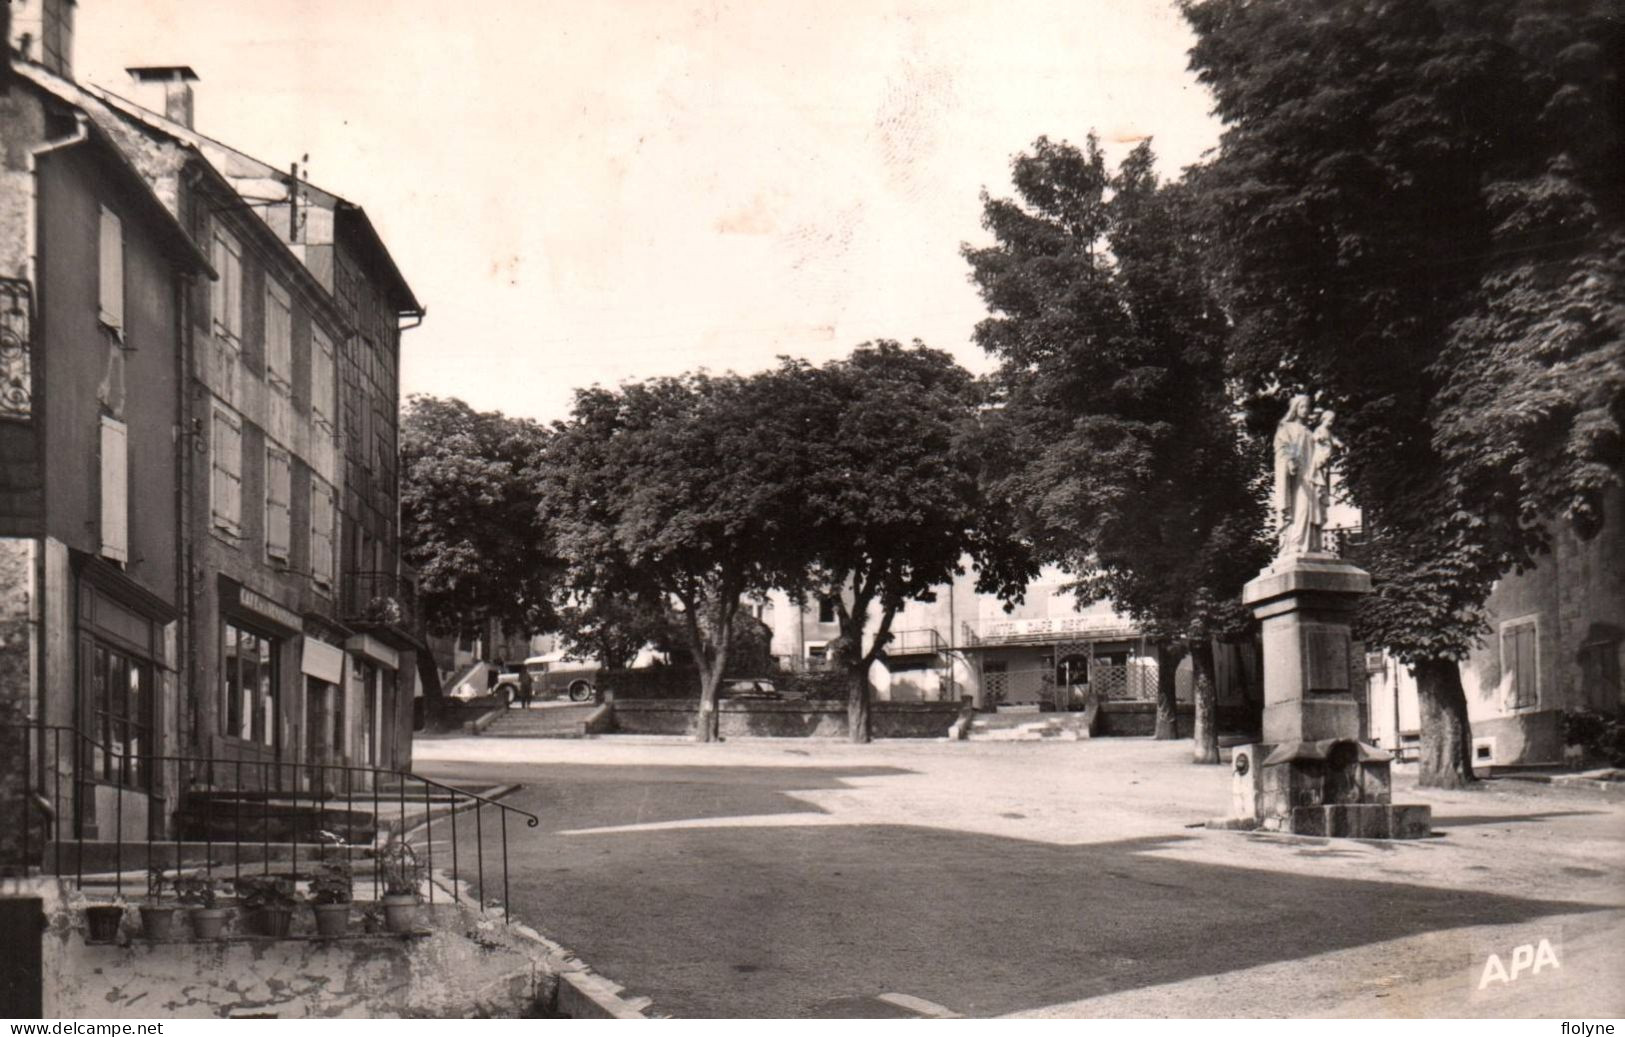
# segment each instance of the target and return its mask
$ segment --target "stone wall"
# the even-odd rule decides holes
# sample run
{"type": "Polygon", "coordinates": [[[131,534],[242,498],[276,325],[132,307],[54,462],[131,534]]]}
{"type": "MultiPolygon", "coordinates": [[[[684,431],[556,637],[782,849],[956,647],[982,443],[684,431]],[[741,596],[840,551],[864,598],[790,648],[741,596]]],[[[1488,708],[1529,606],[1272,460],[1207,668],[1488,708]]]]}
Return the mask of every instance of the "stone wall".
{"type": "MultiPolygon", "coordinates": [[[[723,738],[741,736],[839,738],[848,737],[847,712],[843,703],[813,702],[725,701],[720,705],[718,728],[723,738]]],[[[876,703],[871,706],[871,736],[881,738],[944,738],[960,713],[957,703],[876,703]]],[[[691,701],[617,699],[614,704],[615,730],[621,733],[692,736],[698,728],[698,704],[691,701]]]]}
{"type": "Polygon", "coordinates": [[[44,894],[48,928],[44,938],[44,1018],[411,1017],[510,1017],[535,1015],[554,1003],[563,962],[537,942],[502,924],[498,918],[448,904],[422,908],[433,929],[421,935],[363,934],[335,939],[238,937],[219,940],[151,943],[127,932],[114,944],[85,943],[81,902],[62,893],[55,882],[35,882],[34,895],[44,894]]]}

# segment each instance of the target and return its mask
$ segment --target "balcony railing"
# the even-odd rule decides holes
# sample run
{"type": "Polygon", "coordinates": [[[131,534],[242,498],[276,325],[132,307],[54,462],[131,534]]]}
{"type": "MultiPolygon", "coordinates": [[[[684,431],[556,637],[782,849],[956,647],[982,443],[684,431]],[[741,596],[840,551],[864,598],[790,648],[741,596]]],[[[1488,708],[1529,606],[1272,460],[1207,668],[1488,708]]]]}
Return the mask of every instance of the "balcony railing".
{"type": "Polygon", "coordinates": [[[28,281],[0,277],[0,418],[28,419],[32,412],[31,338],[32,311],[31,290],[28,281]]]}
{"type": "Polygon", "coordinates": [[[886,646],[886,653],[893,656],[935,654],[948,650],[948,642],[935,628],[925,628],[897,631],[892,632],[891,640],[886,646]]]}
{"type": "Polygon", "coordinates": [[[1029,644],[1047,644],[1067,641],[1116,640],[1137,638],[1140,630],[1133,624],[1117,618],[1086,615],[1028,618],[996,618],[962,622],[963,644],[968,647],[1029,644]]]}
{"type": "Polygon", "coordinates": [[[358,571],[344,574],[341,583],[341,621],[352,624],[389,626],[405,631],[416,629],[416,609],[415,588],[411,580],[390,572],[374,571],[358,571]]]}
{"type": "Polygon", "coordinates": [[[406,843],[427,867],[426,899],[472,900],[482,912],[496,903],[495,881],[500,879],[503,916],[509,916],[509,821],[537,828],[538,816],[483,796],[407,772],[319,763],[301,764],[173,755],[127,754],[101,744],[74,728],[31,723],[0,723],[0,742],[7,748],[5,787],[20,785],[21,794],[0,813],[8,860],[20,852],[22,867],[53,873],[83,890],[118,897],[141,882],[126,870],[189,872],[231,884],[258,873],[308,883],[323,862],[341,858],[357,874],[356,889],[363,892],[368,876],[375,901],[384,891],[380,853],[393,842],[406,843]],[[126,831],[125,817],[147,813],[125,807],[168,805],[134,786],[161,774],[183,790],[167,824],[130,824],[145,831],[126,831]],[[88,837],[90,815],[97,801],[112,812],[88,837]],[[500,874],[487,859],[487,850],[500,854],[500,874]],[[122,778],[107,789],[106,774],[122,778]],[[433,824],[442,824],[438,842],[433,824]]]}

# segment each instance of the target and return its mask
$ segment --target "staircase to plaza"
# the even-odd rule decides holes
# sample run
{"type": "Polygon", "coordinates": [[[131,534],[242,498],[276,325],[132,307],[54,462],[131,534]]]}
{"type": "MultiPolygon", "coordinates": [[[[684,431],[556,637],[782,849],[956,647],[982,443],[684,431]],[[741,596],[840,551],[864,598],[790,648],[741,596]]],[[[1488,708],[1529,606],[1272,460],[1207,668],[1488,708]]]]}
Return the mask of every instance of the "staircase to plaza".
{"type": "Polygon", "coordinates": [[[966,741],[1080,741],[1090,738],[1093,710],[1086,712],[1034,712],[978,714],[968,729],[966,741]]]}
{"type": "Polygon", "coordinates": [[[593,702],[551,705],[547,704],[528,709],[515,708],[504,711],[480,733],[485,737],[562,738],[583,738],[582,723],[600,707],[593,702]]]}

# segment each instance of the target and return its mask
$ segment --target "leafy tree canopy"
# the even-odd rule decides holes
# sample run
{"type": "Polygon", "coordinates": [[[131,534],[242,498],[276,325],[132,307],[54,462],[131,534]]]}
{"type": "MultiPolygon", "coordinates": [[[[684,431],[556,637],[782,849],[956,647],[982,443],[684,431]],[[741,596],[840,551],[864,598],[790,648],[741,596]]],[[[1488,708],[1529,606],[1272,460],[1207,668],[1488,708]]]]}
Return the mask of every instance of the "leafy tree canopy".
{"type": "Polygon", "coordinates": [[[1352,497],[1365,513],[1378,591],[1361,617],[1370,636],[1410,663],[1459,657],[1481,629],[1478,608],[1501,573],[1534,564],[1547,539],[1545,520],[1562,516],[1586,536],[1600,526],[1603,490],[1620,479],[1625,390],[1620,68],[1625,66],[1625,25],[1611,0],[1312,0],[1287,6],[1238,0],[1188,0],[1182,7],[1198,36],[1191,63],[1214,93],[1226,129],[1216,158],[1193,176],[1227,256],[1225,294],[1236,323],[1231,369],[1254,391],[1276,397],[1307,387],[1338,412],[1352,497]]]}
{"type": "Polygon", "coordinates": [[[401,424],[401,495],[403,555],[417,569],[420,606],[429,629],[436,634],[476,634],[486,620],[495,620],[505,629],[532,633],[548,629],[554,623],[551,601],[561,569],[548,526],[538,508],[537,469],[548,436],[545,428],[534,422],[475,410],[462,401],[415,394],[408,401],[401,424]]]}
{"type": "Polygon", "coordinates": [[[1225,319],[1204,283],[1201,240],[1183,187],[1159,183],[1149,142],[1139,145],[1112,175],[1093,134],[1082,148],[1041,138],[1012,164],[1017,199],[984,197],[984,225],[996,242],[963,250],[991,314],[976,330],[977,342],[1001,361],[996,380],[1002,408],[989,422],[999,488],[1039,555],[1079,575],[1077,590],[1086,601],[1107,597],[1155,634],[1199,639],[1236,632],[1249,621],[1239,604],[1240,587],[1268,560],[1262,499],[1254,480],[1260,464],[1239,433],[1224,381],[1225,319]]]}

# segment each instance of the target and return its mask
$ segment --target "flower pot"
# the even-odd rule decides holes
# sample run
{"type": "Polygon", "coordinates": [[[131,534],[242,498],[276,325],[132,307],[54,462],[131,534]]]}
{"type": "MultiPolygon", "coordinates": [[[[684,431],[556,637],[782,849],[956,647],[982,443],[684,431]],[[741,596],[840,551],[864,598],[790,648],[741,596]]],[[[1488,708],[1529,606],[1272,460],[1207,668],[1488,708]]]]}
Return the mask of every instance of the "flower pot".
{"type": "Polygon", "coordinates": [[[418,899],[414,894],[385,894],[382,899],[384,908],[386,928],[391,932],[402,933],[411,932],[416,928],[418,899]]]}
{"type": "Polygon", "coordinates": [[[317,903],[312,905],[318,934],[325,937],[342,936],[349,930],[350,903],[317,903]]]}
{"type": "Polygon", "coordinates": [[[87,928],[87,941],[111,943],[117,939],[124,912],[123,905],[104,905],[86,906],[85,913],[87,928]]]}
{"type": "Polygon", "coordinates": [[[199,908],[193,909],[190,913],[193,930],[199,940],[213,940],[220,938],[229,910],[225,908],[199,908]]]}
{"type": "Polygon", "coordinates": [[[167,941],[173,938],[174,930],[174,918],[177,910],[176,906],[143,905],[140,909],[140,915],[143,937],[150,941],[167,941]]]}
{"type": "Polygon", "coordinates": [[[258,909],[256,924],[260,935],[276,938],[284,938],[288,936],[294,911],[291,906],[265,906],[258,909]]]}

